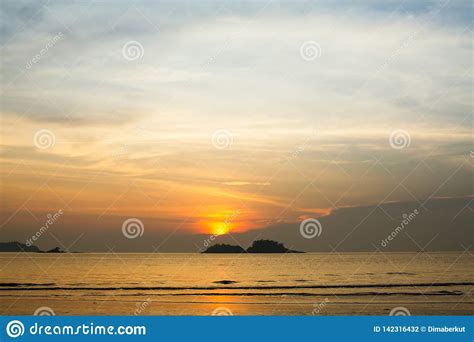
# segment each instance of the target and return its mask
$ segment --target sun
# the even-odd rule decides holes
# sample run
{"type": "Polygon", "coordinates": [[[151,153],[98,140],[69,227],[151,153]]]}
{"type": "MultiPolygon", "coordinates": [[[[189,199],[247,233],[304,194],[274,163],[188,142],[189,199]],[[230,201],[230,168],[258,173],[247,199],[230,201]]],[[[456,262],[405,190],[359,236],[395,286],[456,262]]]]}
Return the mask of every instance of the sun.
{"type": "Polygon", "coordinates": [[[230,225],[228,223],[222,222],[210,222],[209,227],[210,225],[210,232],[214,235],[223,235],[229,233],[230,229],[230,225]]]}
{"type": "Polygon", "coordinates": [[[237,219],[241,215],[240,210],[233,210],[226,208],[219,207],[217,208],[208,208],[208,210],[202,214],[202,218],[199,222],[198,225],[201,232],[207,234],[211,234],[217,236],[228,234],[232,231],[234,231],[239,228],[240,224],[237,224],[237,219]]]}

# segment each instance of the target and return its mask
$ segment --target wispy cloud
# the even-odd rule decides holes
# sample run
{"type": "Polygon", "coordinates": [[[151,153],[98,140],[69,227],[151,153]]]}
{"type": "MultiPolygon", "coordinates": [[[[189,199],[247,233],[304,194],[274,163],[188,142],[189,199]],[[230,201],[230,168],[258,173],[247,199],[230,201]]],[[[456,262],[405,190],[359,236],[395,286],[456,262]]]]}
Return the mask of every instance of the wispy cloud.
{"type": "Polygon", "coordinates": [[[466,1],[379,2],[366,0],[355,3],[305,2],[135,2],[117,1],[114,5],[52,2],[2,2],[0,28],[2,92],[1,175],[7,200],[1,210],[7,217],[16,210],[39,211],[56,206],[87,215],[112,220],[122,213],[148,216],[167,227],[188,216],[193,224],[210,211],[223,212],[241,210],[246,225],[270,220],[289,221],[308,216],[325,217],[337,208],[391,201],[403,201],[426,198],[432,195],[454,197],[467,195],[472,177],[470,169],[472,142],[472,5],[466,1]],[[46,129],[54,135],[55,145],[43,150],[33,143],[36,133],[46,129]],[[221,129],[228,133],[230,142],[220,149],[213,146],[212,135],[221,129]],[[132,42],[138,49],[136,56],[126,56],[123,48],[132,42]],[[395,130],[405,133],[399,149],[391,137],[395,130]],[[315,48],[315,55],[304,55],[303,46],[315,48]]]}

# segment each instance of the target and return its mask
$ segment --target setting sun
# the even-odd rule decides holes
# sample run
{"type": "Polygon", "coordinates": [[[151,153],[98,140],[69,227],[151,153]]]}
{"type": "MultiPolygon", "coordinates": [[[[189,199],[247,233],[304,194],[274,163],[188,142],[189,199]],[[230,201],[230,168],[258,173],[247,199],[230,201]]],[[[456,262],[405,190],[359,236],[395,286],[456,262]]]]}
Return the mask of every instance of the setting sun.
{"type": "Polygon", "coordinates": [[[213,208],[213,210],[209,210],[206,214],[203,215],[203,219],[199,225],[204,232],[214,235],[222,235],[227,234],[231,231],[236,231],[237,226],[241,226],[236,223],[241,214],[240,210],[233,210],[221,208],[213,208]]]}
{"type": "Polygon", "coordinates": [[[215,235],[222,235],[227,234],[230,230],[230,225],[229,223],[221,222],[213,222],[209,224],[210,226],[210,232],[215,235]]]}

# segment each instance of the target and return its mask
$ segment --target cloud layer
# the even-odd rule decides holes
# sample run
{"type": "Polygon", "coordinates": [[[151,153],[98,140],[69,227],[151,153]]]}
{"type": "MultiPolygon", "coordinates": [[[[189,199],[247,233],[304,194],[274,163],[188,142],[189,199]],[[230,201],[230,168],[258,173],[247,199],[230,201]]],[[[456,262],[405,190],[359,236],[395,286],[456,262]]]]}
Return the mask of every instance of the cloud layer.
{"type": "Polygon", "coordinates": [[[1,225],[8,237],[22,240],[23,230],[31,230],[48,213],[63,209],[69,230],[78,236],[86,230],[77,221],[105,231],[128,217],[140,217],[158,232],[203,233],[212,223],[222,223],[231,212],[241,213],[232,230],[235,234],[265,226],[269,222],[296,223],[306,217],[337,212],[338,208],[373,206],[389,202],[423,202],[437,197],[462,198],[472,195],[472,29],[470,1],[423,1],[415,3],[361,1],[353,4],[326,2],[131,2],[77,4],[11,1],[2,3],[1,32],[2,123],[0,156],[2,184],[1,225]],[[391,138],[395,131],[403,133],[401,142],[391,138]]]}

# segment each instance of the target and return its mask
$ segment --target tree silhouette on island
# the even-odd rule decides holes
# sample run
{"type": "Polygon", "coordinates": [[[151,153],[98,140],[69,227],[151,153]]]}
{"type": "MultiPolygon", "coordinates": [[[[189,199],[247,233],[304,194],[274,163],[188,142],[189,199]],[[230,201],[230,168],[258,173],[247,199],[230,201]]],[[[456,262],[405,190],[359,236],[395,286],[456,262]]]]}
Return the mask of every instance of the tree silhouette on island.
{"type": "Polygon", "coordinates": [[[42,253],[65,253],[58,247],[56,247],[52,249],[45,251],[40,250],[37,246],[32,245],[28,245],[20,242],[15,241],[13,242],[0,242],[0,252],[21,252],[42,253]]]}
{"type": "Polygon", "coordinates": [[[276,241],[270,240],[255,240],[249,248],[245,249],[240,246],[235,245],[223,244],[217,244],[209,247],[202,253],[303,253],[305,252],[291,250],[286,248],[283,244],[276,241]]]}
{"type": "MultiPolygon", "coordinates": [[[[292,250],[285,247],[283,243],[271,240],[255,240],[251,246],[245,249],[238,245],[222,244],[217,244],[209,247],[201,253],[304,253],[304,252],[292,250]]],[[[40,250],[37,246],[31,245],[27,245],[23,243],[14,241],[16,242],[0,242],[0,252],[21,252],[44,253],[65,253],[58,247],[45,251],[40,250]]]]}

